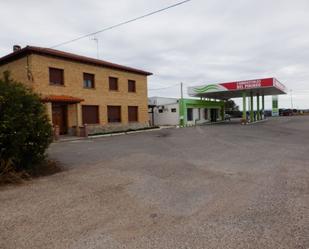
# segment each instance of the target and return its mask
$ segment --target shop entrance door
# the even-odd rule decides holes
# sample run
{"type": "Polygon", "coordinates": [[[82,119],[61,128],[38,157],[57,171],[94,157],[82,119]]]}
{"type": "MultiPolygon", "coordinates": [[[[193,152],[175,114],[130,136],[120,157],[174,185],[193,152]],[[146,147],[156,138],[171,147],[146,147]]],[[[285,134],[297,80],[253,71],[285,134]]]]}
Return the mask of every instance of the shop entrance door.
{"type": "Polygon", "coordinates": [[[216,109],[212,109],[210,110],[211,114],[210,112],[211,120],[211,122],[217,122],[218,116],[218,110],[216,109]]]}

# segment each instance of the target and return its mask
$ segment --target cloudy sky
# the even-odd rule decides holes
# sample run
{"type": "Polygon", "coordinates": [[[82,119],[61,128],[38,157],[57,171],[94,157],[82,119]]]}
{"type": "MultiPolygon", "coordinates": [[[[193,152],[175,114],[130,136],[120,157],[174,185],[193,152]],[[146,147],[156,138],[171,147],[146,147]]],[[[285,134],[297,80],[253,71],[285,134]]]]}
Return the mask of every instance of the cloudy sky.
{"type": "MultiPolygon", "coordinates": [[[[292,91],[294,107],[309,109],[309,0],[194,0],[181,6],[136,22],[96,35],[99,42],[99,55],[100,59],[143,69],[155,73],[149,80],[149,96],[179,96],[179,83],[183,81],[186,86],[267,77],[276,77],[292,91]]],[[[37,0],[0,0],[0,23],[1,27],[0,56],[4,56],[11,51],[13,44],[50,47],[62,42],[144,14],[168,6],[179,0],[158,0],[154,1],[138,0],[51,0],[47,1],[37,0]]],[[[89,38],[56,48],[92,57],[97,57],[96,42],[89,38]]],[[[291,107],[291,95],[280,97],[280,106],[291,107]]],[[[267,108],[270,106],[268,97],[267,108]]]]}

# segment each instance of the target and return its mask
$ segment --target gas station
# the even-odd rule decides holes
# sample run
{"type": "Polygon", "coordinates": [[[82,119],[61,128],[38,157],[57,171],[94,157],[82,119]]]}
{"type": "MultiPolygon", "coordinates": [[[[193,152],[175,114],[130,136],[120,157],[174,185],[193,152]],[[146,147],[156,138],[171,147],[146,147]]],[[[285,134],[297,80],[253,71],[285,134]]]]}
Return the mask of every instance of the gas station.
{"type": "Polygon", "coordinates": [[[264,119],[265,101],[265,96],[273,96],[273,110],[278,108],[278,95],[287,94],[287,88],[280,82],[275,78],[265,78],[263,79],[259,79],[240,81],[229,82],[216,84],[212,84],[188,87],[188,93],[190,97],[198,97],[205,100],[212,100],[211,99],[223,101],[234,98],[242,98],[242,104],[243,108],[242,115],[242,123],[253,122],[258,121],[264,119]],[[249,99],[249,117],[247,117],[247,96],[249,99]],[[254,110],[254,98],[256,98],[256,113],[254,110]]]}

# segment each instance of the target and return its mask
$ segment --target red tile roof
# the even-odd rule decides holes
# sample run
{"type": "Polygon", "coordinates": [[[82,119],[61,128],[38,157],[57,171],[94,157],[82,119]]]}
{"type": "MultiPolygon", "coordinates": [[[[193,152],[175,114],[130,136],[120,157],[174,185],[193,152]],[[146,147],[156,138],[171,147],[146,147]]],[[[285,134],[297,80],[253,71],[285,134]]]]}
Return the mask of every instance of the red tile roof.
{"type": "Polygon", "coordinates": [[[84,101],[83,99],[70,96],[60,95],[49,95],[42,98],[43,103],[44,102],[57,102],[74,103],[78,103],[84,101]]]}
{"type": "Polygon", "coordinates": [[[26,46],[26,47],[0,58],[0,65],[2,65],[20,58],[30,54],[38,54],[42,55],[55,57],[63,59],[68,60],[74,61],[82,63],[95,65],[122,71],[130,72],[147,76],[152,75],[152,73],[138,69],[133,68],[113,63],[105,61],[92,58],[79,55],[66,52],[48,48],[37,47],[33,46],[26,46]]]}

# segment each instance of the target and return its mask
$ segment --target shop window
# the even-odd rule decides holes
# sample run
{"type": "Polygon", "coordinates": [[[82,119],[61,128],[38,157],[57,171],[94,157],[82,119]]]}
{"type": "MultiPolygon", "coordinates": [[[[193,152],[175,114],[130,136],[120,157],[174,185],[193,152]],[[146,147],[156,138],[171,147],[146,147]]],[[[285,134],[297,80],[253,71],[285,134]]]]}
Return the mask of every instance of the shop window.
{"type": "Polygon", "coordinates": [[[187,121],[193,121],[193,109],[192,108],[188,108],[187,111],[187,121]]]}
{"type": "Polygon", "coordinates": [[[204,119],[207,120],[208,120],[208,110],[206,107],[204,110],[204,119]]]}

